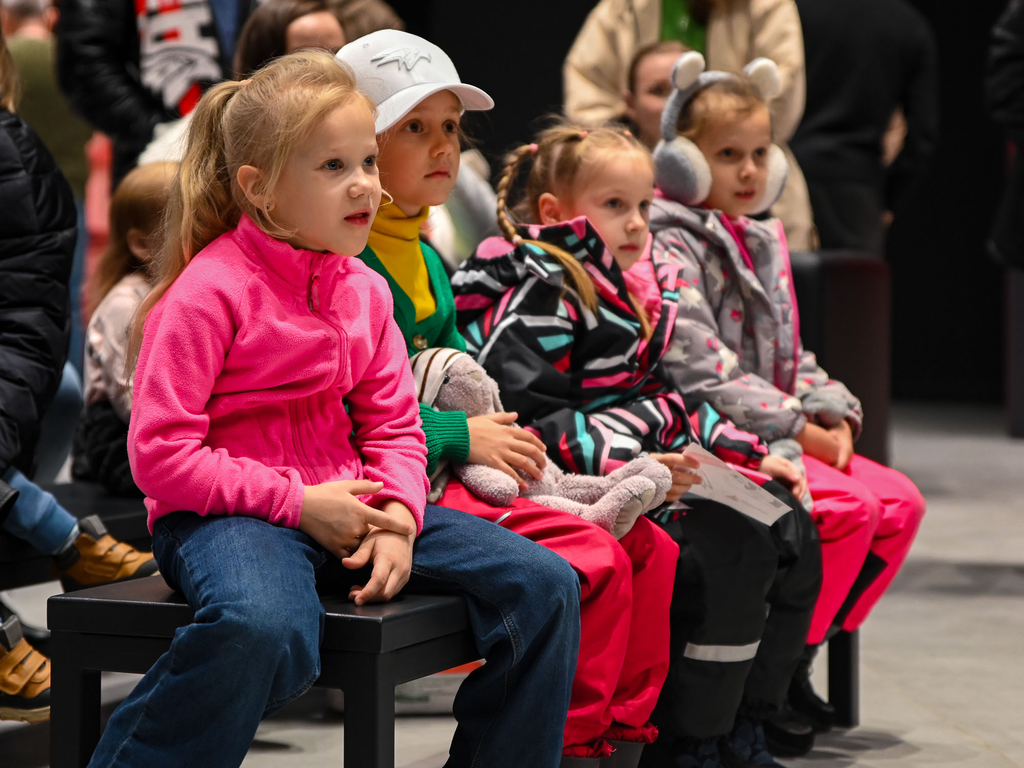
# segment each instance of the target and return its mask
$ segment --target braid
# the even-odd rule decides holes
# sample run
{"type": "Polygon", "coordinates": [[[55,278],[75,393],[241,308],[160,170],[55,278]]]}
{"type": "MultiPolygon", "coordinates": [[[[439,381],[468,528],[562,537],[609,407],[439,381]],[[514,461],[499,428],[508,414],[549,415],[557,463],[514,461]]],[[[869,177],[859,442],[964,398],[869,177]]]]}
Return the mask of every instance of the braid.
{"type": "Polygon", "coordinates": [[[513,185],[518,175],[522,162],[534,152],[531,145],[522,145],[507,156],[505,168],[497,186],[497,217],[499,226],[504,236],[516,245],[523,240],[518,234],[509,214],[507,201],[513,185]]]}

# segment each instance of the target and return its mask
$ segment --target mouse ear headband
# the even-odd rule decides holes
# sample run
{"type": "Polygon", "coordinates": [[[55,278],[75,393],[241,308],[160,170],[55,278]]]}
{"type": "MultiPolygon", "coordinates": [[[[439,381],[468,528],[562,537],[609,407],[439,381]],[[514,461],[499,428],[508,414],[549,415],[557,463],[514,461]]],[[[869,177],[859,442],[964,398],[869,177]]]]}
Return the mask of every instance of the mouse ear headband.
{"type": "MultiPolygon", "coordinates": [[[[736,75],[721,71],[705,71],[705,59],[699,52],[689,51],[682,54],[673,67],[671,78],[674,89],[667,102],[661,120],[662,139],[653,152],[657,185],[666,196],[686,205],[698,205],[709,196],[711,188],[711,170],[704,155],[694,142],[678,134],[676,128],[681,112],[699,92],[716,83],[731,79],[738,79],[736,75]]],[[[781,148],[774,144],[769,149],[767,182],[751,213],[760,213],[768,209],[780,196],[788,175],[788,164],[781,148]]],[[[768,58],[756,58],[743,69],[744,78],[766,103],[781,92],[781,81],[777,65],[768,58]]]]}

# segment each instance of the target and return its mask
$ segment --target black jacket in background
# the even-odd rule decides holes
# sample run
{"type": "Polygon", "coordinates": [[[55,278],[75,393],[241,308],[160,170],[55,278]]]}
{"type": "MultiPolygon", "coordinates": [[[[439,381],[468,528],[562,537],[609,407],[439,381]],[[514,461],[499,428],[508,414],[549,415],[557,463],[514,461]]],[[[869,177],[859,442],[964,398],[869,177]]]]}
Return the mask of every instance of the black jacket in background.
{"type": "Polygon", "coordinates": [[[1014,0],[993,29],[986,83],[986,101],[991,116],[1002,128],[1016,149],[1016,155],[996,217],[990,241],[990,250],[999,262],[1011,267],[1024,268],[1024,163],[1019,153],[1024,150],[1024,3],[1014,0]]]}
{"type": "Polygon", "coordinates": [[[937,144],[938,122],[936,45],[928,23],[919,12],[903,0],[797,0],[805,44],[807,95],[803,119],[790,144],[809,183],[813,177],[837,181],[852,181],[871,184],[880,190],[884,207],[891,211],[905,192],[922,173],[937,144]],[[903,108],[907,123],[907,136],[902,152],[888,169],[882,167],[882,138],[897,107],[903,108]]]}
{"type": "Polygon", "coordinates": [[[70,325],[70,301],[68,284],[76,237],[76,211],[72,190],[39,138],[26,123],[10,112],[0,109],[0,474],[13,465],[26,474],[32,474],[41,418],[56,392],[67,355],[70,325]]]}
{"type": "MultiPolygon", "coordinates": [[[[168,109],[159,96],[142,83],[140,72],[140,45],[135,0],[61,0],[59,21],[56,30],[57,73],[60,86],[76,111],[96,128],[110,136],[114,143],[113,178],[115,185],[135,164],[137,157],[151,139],[154,125],[181,117],[176,112],[168,109]]],[[[255,6],[255,0],[239,0],[238,32],[255,6]]],[[[231,62],[220,52],[221,80],[232,78],[231,62]]],[[[170,72],[178,65],[172,52],[168,52],[166,66],[170,72]]],[[[204,90],[215,83],[203,81],[199,84],[204,90]]]]}

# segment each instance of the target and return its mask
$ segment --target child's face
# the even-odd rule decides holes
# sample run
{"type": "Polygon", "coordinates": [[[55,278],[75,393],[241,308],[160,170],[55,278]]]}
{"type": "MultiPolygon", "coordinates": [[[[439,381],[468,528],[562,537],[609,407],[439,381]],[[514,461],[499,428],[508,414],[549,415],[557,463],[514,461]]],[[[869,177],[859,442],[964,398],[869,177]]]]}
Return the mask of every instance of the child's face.
{"type": "Polygon", "coordinates": [[[379,166],[383,186],[394,199],[394,203],[407,215],[415,215],[423,206],[436,206],[444,203],[454,186],[458,171],[460,156],[459,126],[461,118],[461,101],[450,91],[441,91],[422,101],[399,122],[380,136],[381,152],[379,166]]]}
{"type": "Polygon", "coordinates": [[[672,92],[671,73],[675,62],[679,57],[679,53],[670,51],[648,55],[638,62],[635,73],[635,92],[626,93],[626,117],[635,125],[638,132],[637,138],[652,151],[661,138],[660,120],[667,101],[672,92]]]}
{"type": "Polygon", "coordinates": [[[746,114],[739,114],[729,119],[712,119],[695,141],[710,165],[712,181],[710,194],[704,205],[734,217],[749,214],[763,192],[766,183],[768,150],[772,142],[770,117],[767,108],[760,106],[746,114]]]}
{"type": "Polygon", "coordinates": [[[369,228],[380,202],[381,190],[376,162],[377,148],[372,113],[362,100],[352,99],[345,105],[334,110],[291,155],[271,196],[271,215],[276,223],[297,233],[288,241],[296,247],[351,256],[358,255],[367,243],[369,228]]]}
{"type": "Polygon", "coordinates": [[[650,161],[635,152],[612,155],[590,174],[584,176],[565,219],[586,216],[607,246],[621,269],[628,270],[642,255],[649,234],[650,206],[653,199],[654,176],[650,161]]]}

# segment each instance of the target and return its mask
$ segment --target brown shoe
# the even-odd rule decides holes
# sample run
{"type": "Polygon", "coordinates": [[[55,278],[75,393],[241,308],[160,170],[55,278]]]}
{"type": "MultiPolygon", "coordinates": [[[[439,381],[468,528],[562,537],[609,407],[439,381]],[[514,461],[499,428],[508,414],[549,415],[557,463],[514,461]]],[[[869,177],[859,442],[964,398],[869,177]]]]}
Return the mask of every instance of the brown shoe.
{"type": "Polygon", "coordinates": [[[50,664],[48,659],[30,646],[22,636],[20,625],[16,616],[12,616],[0,625],[0,720],[17,720],[35,723],[48,720],[50,715],[50,664]]]}
{"type": "Polygon", "coordinates": [[[55,556],[56,570],[65,591],[72,591],[87,587],[144,577],[157,573],[157,564],[152,554],[141,552],[122,542],[117,541],[109,535],[98,516],[90,516],[79,521],[80,534],[68,550],[55,556]]]}

